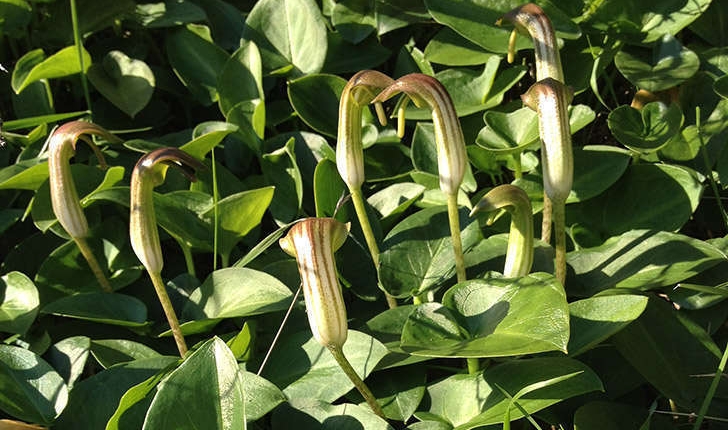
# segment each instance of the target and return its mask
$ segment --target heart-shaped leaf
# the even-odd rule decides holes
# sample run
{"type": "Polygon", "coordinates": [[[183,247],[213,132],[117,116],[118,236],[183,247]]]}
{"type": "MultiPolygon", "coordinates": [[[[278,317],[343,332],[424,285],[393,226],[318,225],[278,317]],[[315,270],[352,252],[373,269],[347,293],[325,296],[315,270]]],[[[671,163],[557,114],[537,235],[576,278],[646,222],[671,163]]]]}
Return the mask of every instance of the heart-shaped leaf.
{"type": "Polygon", "coordinates": [[[247,268],[228,268],[215,271],[195,290],[190,295],[189,300],[182,313],[183,318],[189,320],[225,318],[248,316],[285,309],[289,304],[292,293],[288,288],[277,279],[266,273],[247,268]]]}
{"type": "Polygon", "coordinates": [[[100,64],[95,62],[88,70],[88,77],[90,81],[102,95],[117,107],[132,118],[144,108],[151,99],[155,86],[155,78],[153,72],[144,61],[128,57],[124,52],[113,50],[107,53],[100,64]]]}
{"type": "Polygon", "coordinates": [[[62,378],[47,362],[31,351],[18,347],[0,344],[0,384],[3,388],[0,392],[0,409],[14,417],[26,421],[50,425],[63,410],[68,400],[68,389],[62,378]]]}
{"type": "MultiPolygon", "coordinates": [[[[328,350],[313,339],[309,330],[289,336],[275,348],[266,366],[264,374],[272,382],[281,387],[289,399],[301,398],[316,399],[328,402],[334,401],[353,388],[353,384],[336,362],[328,350]]],[[[362,380],[372,371],[387,351],[381,343],[372,337],[356,331],[349,330],[347,340],[343,348],[344,354],[362,380]]]]}
{"type": "Polygon", "coordinates": [[[13,271],[4,275],[0,279],[0,311],[0,331],[11,333],[25,334],[32,324],[36,317],[40,303],[38,291],[32,281],[22,273],[13,271]]]}
{"type": "MultiPolygon", "coordinates": [[[[422,210],[405,219],[392,229],[385,239],[380,256],[379,280],[385,290],[394,297],[406,297],[412,295],[418,295],[441,286],[455,274],[454,257],[447,213],[446,209],[440,206],[422,210]]],[[[473,246],[481,237],[477,224],[462,210],[460,214],[461,235],[464,251],[473,246]]]]}
{"type": "Polygon", "coordinates": [[[588,367],[579,361],[568,358],[554,357],[538,358],[512,360],[490,367],[483,373],[453,375],[429,386],[428,391],[431,401],[429,412],[433,417],[446,422],[458,430],[466,430],[501,423],[509,408],[511,420],[523,417],[524,411],[530,414],[569,398],[594,391],[603,390],[602,384],[597,375],[588,367]],[[505,394],[514,395],[525,388],[546,381],[564,377],[573,375],[557,383],[534,390],[527,396],[518,400],[518,405],[523,409],[518,409],[505,394]]]}
{"type": "Polygon", "coordinates": [[[687,80],[696,73],[701,63],[696,53],[681,45],[679,41],[669,34],[664,36],[655,45],[652,51],[641,49],[625,49],[617,53],[614,60],[615,64],[621,73],[631,82],[638,87],[651,92],[663,90],[676,86],[687,80]]]}
{"type": "Polygon", "coordinates": [[[21,92],[25,88],[32,83],[42,79],[51,79],[73,75],[81,72],[85,72],[92,65],[92,59],[88,52],[82,48],[82,58],[79,58],[79,54],[75,45],[64,48],[47,58],[42,49],[38,49],[28,52],[19,59],[13,71],[11,82],[12,87],[16,94],[21,92]]]}
{"type": "Polygon", "coordinates": [[[663,231],[633,230],[610,239],[601,246],[573,251],[567,255],[567,261],[575,275],[568,280],[571,294],[590,296],[597,292],[611,288],[632,288],[644,290],[675,284],[715,265],[725,260],[726,256],[721,250],[705,242],[682,235],[663,231]]]}
{"type": "Polygon", "coordinates": [[[199,428],[227,430],[245,428],[245,412],[242,373],[234,356],[225,343],[217,337],[213,337],[188,356],[182,364],[158,384],[157,391],[148,410],[143,429],[199,428]]]}
{"type": "Polygon", "coordinates": [[[525,277],[513,279],[500,278],[466,281],[451,288],[443,297],[443,305],[428,303],[416,307],[405,324],[402,334],[402,348],[412,354],[437,357],[491,357],[521,355],[556,350],[566,351],[569,335],[569,313],[563,288],[553,276],[542,273],[535,273],[525,277]]]}
{"type": "Polygon", "coordinates": [[[608,117],[608,126],[614,137],[621,143],[633,151],[643,154],[648,154],[658,150],[668,142],[681,129],[683,122],[683,114],[678,104],[672,104],[668,106],[661,102],[647,103],[640,111],[625,104],[611,111],[608,117]]]}
{"type": "Polygon", "coordinates": [[[305,0],[294,2],[283,0],[263,0],[257,2],[246,19],[243,39],[252,40],[259,48],[264,67],[266,73],[292,74],[296,76],[320,72],[326,57],[327,46],[325,22],[319,8],[313,0],[305,0]]]}
{"type": "Polygon", "coordinates": [[[593,347],[617,332],[639,317],[647,306],[647,296],[619,294],[593,297],[569,303],[570,315],[571,335],[568,346],[569,356],[573,357],[593,347]]]}
{"type": "Polygon", "coordinates": [[[142,327],[146,325],[147,311],[145,304],[135,297],[114,293],[86,293],[65,297],[54,301],[42,308],[41,313],[50,314],[114,325],[129,327],[142,327]]]}

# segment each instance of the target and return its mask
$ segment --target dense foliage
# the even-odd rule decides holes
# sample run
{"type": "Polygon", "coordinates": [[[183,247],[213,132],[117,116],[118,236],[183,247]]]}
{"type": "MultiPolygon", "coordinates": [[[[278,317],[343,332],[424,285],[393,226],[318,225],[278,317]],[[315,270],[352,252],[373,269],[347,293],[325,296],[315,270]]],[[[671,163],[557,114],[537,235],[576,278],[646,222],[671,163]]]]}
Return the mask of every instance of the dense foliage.
{"type": "Polygon", "coordinates": [[[573,184],[566,200],[566,280],[555,278],[553,245],[533,239],[533,268],[527,275],[503,277],[510,215],[468,213],[492,188],[510,183],[524,189],[533,208],[536,238],[540,236],[544,192],[538,114],[520,98],[536,82],[532,39],[525,33],[517,35],[515,63],[506,62],[512,25],[498,19],[522,3],[517,0],[173,0],[157,3],[129,0],[0,0],[0,111],[3,143],[0,153],[0,428],[23,428],[84,429],[293,428],[446,430],[478,428],[635,429],[728,428],[728,383],[725,378],[728,307],[728,221],[723,202],[728,194],[728,1],[538,0],[556,29],[566,84],[575,91],[568,114],[573,145],[573,184]],[[455,198],[467,280],[456,282],[456,260],[451,241],[452,218],[438,173],[437,128],[427,107],[408,105],[403,138],[396,133],[402,99],[383,103],[391,124],[380,125],[373,110],[363,109],[364,182],[361,189],[379,254],[375,256],[336,164],[339,99],[351,75],[370,68],[396,79],[415,72],[435,77],[449,91],[462,129],[468,162],[455,198]],[[334,357],[313,337],[306,315],[296,261],[278,245],[291,226],[303,217],[332,217],[351,226],[346,242],[333,246],[349,324],[343,354],[370,388],[387,419],[374,415],[334,357]],[[92,130],[73,123],[90,145],[76,145],[67,182],[49,176],[56,127],[79,119],[93,123],[92,130]],[[164,163],[180,155],[163,147],[182,150],[183,170],[149,167],[148,204],[136,205],[133,169],[143,154],[157,154],[164,163]],[[59,212],[74,205],[52,202],[51,193],[74,184],[89,228],[72,233],[59,212]],[[128,228],[135,215],[160,234],[161,259],[147,230],[128,228]],[[186,345],[170,331],[170,308],[175,310],[186,345]]]}

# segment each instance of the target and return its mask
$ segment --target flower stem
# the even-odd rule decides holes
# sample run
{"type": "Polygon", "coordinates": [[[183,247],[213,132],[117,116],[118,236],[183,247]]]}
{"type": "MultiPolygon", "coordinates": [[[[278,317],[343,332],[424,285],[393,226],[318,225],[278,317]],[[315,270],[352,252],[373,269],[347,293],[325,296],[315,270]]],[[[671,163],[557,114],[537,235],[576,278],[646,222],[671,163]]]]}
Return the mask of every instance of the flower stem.
{"type": "MultiPolygon", "coordinates": [[[[367,214],[362,192],[360,187],[352,187],[350,190],[351,194],[351,198],[354,205],[356,214],[362,229],[368,247],[377,272],[379,269],[379,256],[380,252],[367,214]]],[[[395,298],[385,291],[385,298],[390,309],[396,308],[398,306],[395,298]]]]}
{"type": "Polygon", "coordinates": [[[448,215],[451,233],[452,244],[455,256],[455,260],[457,280],[458,283],[466,281],[466,272],[461,239],[459,214],[457,200],[457,194],[448,194],[448,215]]]}
{"type": "Polygon", "coordinates": [[[98,261],[92,251],[85,238],[81,237],[74,237],[73,239],[77,245],[88,264],[91,270],[101,286],[104,292],[111,293],[113,290],[98,261]]]}
{"type": "Polygon", "coordinates": [[[357,373],[343,353],[343,349],[337,346],[331,345],[327,347],[340,367],[349,378],[375,414],[386,420],[386,417],[384,413],[373,394],[357,373]]]}
{"type": "Polygon", "coordinates": [[[149,272],[149,275],[165,314],[167,320],[169,324],[180,355],[183,359],[188,350],[180,327],[179,322],[167,292],[163,281],[159,272],[149,272]]]}
{"type": "Polygon", "coordinates": [[[480,371],[480,360],[477,358],[467,358],[467,363],[468,373],[472,375],[480,371]]]}
{"type": "Polygon", "coordinates": [[[196,272],[191,248],[185,244],[181,244],[181,249],[183,253],[188,274],[196,278],[196,272]]]}
{"type": "Polygon", "coordinates": [[[543,199],[542,220],[541,240],[549,244],[551,240],[552,222],[552,201],[544,191],[543,199]]]}
{"type": "Polygon", "coordinates": [[[557,202],[552,205],[553,210],[555,237],[555,275],[561,284],[565,286],[566,272],[566,245],[565,222],[565,203],[561,202],[557,202]]]}

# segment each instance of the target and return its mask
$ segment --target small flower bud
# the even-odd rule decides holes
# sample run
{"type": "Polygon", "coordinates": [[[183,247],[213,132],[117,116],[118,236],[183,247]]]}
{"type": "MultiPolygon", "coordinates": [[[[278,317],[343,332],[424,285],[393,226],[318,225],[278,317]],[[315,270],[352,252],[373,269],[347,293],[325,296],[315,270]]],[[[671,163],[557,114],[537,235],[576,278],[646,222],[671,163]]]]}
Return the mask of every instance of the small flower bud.
{"type": "Polygon", "coordinates": [[[282,249],[290,255],[296,258],[301,279],[309,322],[314,338],[323,346],[341,348],[346,341],[348,327],[345,307],[338,279],[334,257],[334,252],[342,246],[347,237],[349,226],[331,218],[307,218],[295,224],[279,242],[282,249]]]}
{"type": "Polygon", "coordinates": [[[53,210],[60,224],[72,238],[84,238],[88,236],[89,230],[88,226],[71,173],[70,160],[74,155],[78,139],[82,139],[88,143],[97,157],[101,165],[105,167],[105,162],[102,154],[96,145],[85,135],[89,134],[101,136],[109,141],[116,142],[120,140],[99,126],[85,121],[74,121],[65,124],[56,129],[50,137],[49,146],[49,180],[51,201],[53,210]]]}
{"type": "MultiPolygon", "coordinates": [[[[563,82],[564,78],[556,37],[551,21],[542,8],[532,3],[527,3],[510,11],[497,22],[498,26],[504,18],[515,25],[517,30],[526,31],[532,38],[534,42],[536,67],[536,77],[538,81],[549,77],[563,82]]],[[[515,46],[515,29],[509,42],[508,62],[513,62],[515,46]]]]}
{"type": "MultiPolygon", "coordinates": [[[[382,102],[400,93],[404,93],[414,102],[417,107],[429,107],[432,113],[437,151],[440,188],[447,195],[457,194],[459,188],[464,176],[467,165],[467,157],[462,129],[451,98],[444,86],[436,79],[430,76],[422,74],[410,74],[404,76],[385,89],[375,98],[372,102],[382,102]]],[[[403,119],[403,111],[399,116],[403,119]]]]}
{"type": "Polygon", "coordinates": [[[133,250],[149,273],[160,273],[163,266],[163,260],[153,201],[153,191],[154,187],[163,183],[168,166],[178,166],[190,181],[196,181],[194,171],[205,167],[202,163],[188,154],[176,148],[160,148],[145,155],[139,159],[132,173],[130,199],[130,239],[133,250]]]}
{"type": "Polygon", "coordinates": [[[522,95],[522,99],[526,105],[538,113],[540,132],[542,142],[541,155],[545,193],[553,202],[563,204],[571,191],[573,180],[573,156],[568,111],[568,107],[573,97],[573,90],[555,79],[547,78],[532,85],[526,93],[522,95]]]}
{"type": "Polygon", "coordinates": [[[505,184],[496,187],[489,191],[471,211],[471,216],[481,211],[496,211],[503,208],[511,214],[511,221],[506,258],[503,275],[510,278],[524,276],[530,272],[532,266],[534,253],[533,246],[533,219],[531,203],[525,191],[515,185],[505,184]]]}
{"type": "MultiPolygon", "coordinates": [[[[368,105],[380,91],[395,81],[378,71],[366,70],[357,73],[349,80],[341,95],[339,110],[339,118],[336,157],[337,168],[341,177],[350,189],[359,189],[365,180],[362,136],[362,107],[368,105]]],[[[377,112],[380,122],[386,122],[380,103],[377,103],[377,112]]]]}

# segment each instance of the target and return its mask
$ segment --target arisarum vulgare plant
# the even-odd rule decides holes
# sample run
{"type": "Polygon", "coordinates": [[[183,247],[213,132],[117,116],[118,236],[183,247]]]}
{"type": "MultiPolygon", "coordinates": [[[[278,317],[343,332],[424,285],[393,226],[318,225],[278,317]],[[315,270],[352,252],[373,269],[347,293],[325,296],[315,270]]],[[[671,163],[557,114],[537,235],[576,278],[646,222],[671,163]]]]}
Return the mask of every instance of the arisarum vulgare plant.
{"type": "MultiPolygon", "coordinates": [[[[418,107],[431,109],[432,114],[437,152],[439,180],[440,188],[447,197],[448,207],[448,215],[455,258],[457,281],[462,282],[466,280],[465,265],[463,255],[457,200],[457,195],[465,173],[468,162],[462,129],[451,97],[443,85],[436,79],[430,76],[422,74],[409,74],[400,78],[381,92],[372,103],[382,102],[400,93],[404,93],[418,107]]],[[[399,121],[404,120],[404,109],[401,105],[399,113],[399,121]]]]}
{"type": "MultiPolygon", "coordinates": [[[[365,70],[355,74],[348,82],[343,91],[340,99],[338,131],[336,151],[336,164],[340,175],[348,187],[354,207],[375,267],[379,267],[379,249],[367,214],[361,187],[365,181],[362,133],[362,109],[366,106],[385,88],[392,84],[394,80],[380,72],[372,70],[365,70]]],[[[380,102],[376,104],[380,123],[386,122],[380,102]]],[[[385,292],[386,297],[390,308],[397,306],[396,300],[385,292]]]]}
{"type": "MultiPolygon", "coordinates": [[[[498,25],[504,20],[510,21],[515,25],[509,45],[508,60],[512,63],[515,55],[515,37],[518,31],[526,32],[533,39],[536,75],[536,80],[540,81],[549,77],[564,84],[564,75],[554,29],[550,19],[540,6],[532,3],[528,3],[511,10],[498,21],[498,25]]],[[[546,242],[550,242],[551,238],[552,214],[552,203],[548,195],[544,192],[544,200],[541,239],[546,242]]]]}
{"type": "Polygon", "coordinates": [[[344,354],[343,347],[346,341],[348,329],[346,311],[337,274],[334,252],[342,246],[348,236],[349,226],[331,218],[306,218],[293,225],[285,237],[280,239],[279,244],[286,253],[296,258],[304,296],[309,323],[315,340],[330,351],[337,362],[375,413],[384,419],[384,414],[375,397],[353,368],[344,354]]]}
{"type": "Polygon", "coordinates": [[[187,347],[175,312],[166,290],[161,275],[163,264],[163,259],[153,200],[153,189],[164,182],[167,170],[170,165],[180,168],[183,174],[191,181],[196,181],[195,171],[205,167],[202,163],[188,154],[176,148],[160,148],[149,153],[140,158],[133,170],[131,180],[130,217],[130,239],[133,250],[146,269],[152,282],[167,319],[181,357],[187,353],[187,347]]]}
{"type": "MultiPolygon", "coordinates": [[[[506,257],[503,273],[505,277],[512,278],[524,276],[530,273],[533,261],[533,223],[532,206],[529,198],[525,191],[515,185],[505,184],[494,188],[484,195],[471,212],[471,216],[477,213],[497,211],[504,209],[510,213],[511,220],[506,257]]],[[[486,222],[491,225],[495,217],[491,215],[486,222]]]]}
{"type": "Polygon", "coordinates": [[[107,292],[111,292],[112,288],[108,279],[91,249],[87,241],[90,232],[88,223],[83,211],[71,172],[70,159],[74,156],[77,142],[81,139],[88,143],[98,159],[100,164],[105,168],[105,161],[101,152],[88,135],[95,135],[103,138],[111,142],[121,141],[103,128],[95,124],[84,121],[74,121],[65,124],[54,131],[50,138],[48,163],[50,192],[52,207],[58,221],[76,244],[84,257],[102,289],[107,292]]]}
{"type": "Polygon", "coordinates": [[[546,78],[533,85],[522,97],[525,104],[538,113],[539,121],[539,129],[542,142],[541,156],[544,191],[552,203],[553,217],[555,229],[555,276],[564,285],[566,275],[565,202],[571,191],[573,180],[573,156],[568,111],[568,106],[573,97],[573,91],[562,83],[554,79],[546,78]]]}

